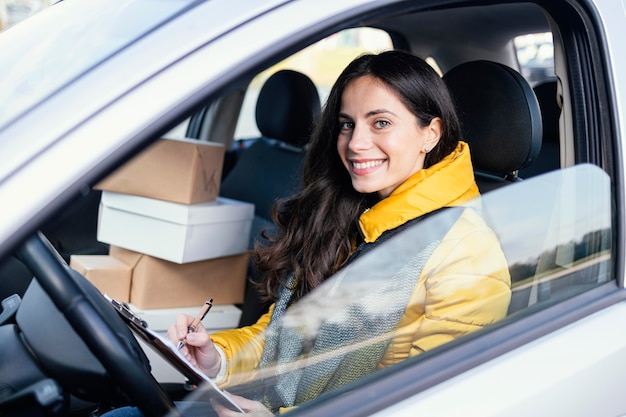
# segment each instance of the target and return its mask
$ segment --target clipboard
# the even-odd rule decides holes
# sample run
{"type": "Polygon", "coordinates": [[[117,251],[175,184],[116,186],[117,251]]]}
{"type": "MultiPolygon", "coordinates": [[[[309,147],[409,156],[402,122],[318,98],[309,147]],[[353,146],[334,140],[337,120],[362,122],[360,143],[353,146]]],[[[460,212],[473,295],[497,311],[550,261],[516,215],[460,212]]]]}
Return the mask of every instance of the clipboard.
{"type": "Polygon", "coordinates": [[[148,323],[135,314],[125,303],[120,302],[105,295],[107,299],[129,327],[133,333],[144,341],[164,359],[174,367],[193,384],[198,386],[204,383],[209,385],[208,389],[203,386],[209,392],[211,399],[218,401],[220,404],[234,411],[245,413],[225,392],[216,385],[214,381],[196,367],[183,355],[179,351],[172,341],[149,328],[148,323]]]}

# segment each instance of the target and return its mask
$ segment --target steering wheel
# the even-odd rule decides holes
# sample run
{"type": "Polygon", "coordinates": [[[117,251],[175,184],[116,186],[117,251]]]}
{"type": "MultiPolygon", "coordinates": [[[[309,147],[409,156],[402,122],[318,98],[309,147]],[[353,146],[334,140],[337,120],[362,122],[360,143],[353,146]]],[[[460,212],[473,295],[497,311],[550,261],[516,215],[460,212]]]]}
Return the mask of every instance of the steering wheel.
{"type": "Polygon", "coordinates": [[[136,352],[143,352],[137,341],[123,321],[111,307],[109,315],[107,308],[108,301],[98,291],[96,297],[86,292],[71,274],[71,270],[51,244],[41,233],[37,233],[24,242],[18,251],[21,258],[34,275],[40,285],[77,334],[100,362],[111,378],[140,410],[147,417],[163,416],[167,414],[179,416],[180,414],[169,397],[144,364],[136,352]]]}

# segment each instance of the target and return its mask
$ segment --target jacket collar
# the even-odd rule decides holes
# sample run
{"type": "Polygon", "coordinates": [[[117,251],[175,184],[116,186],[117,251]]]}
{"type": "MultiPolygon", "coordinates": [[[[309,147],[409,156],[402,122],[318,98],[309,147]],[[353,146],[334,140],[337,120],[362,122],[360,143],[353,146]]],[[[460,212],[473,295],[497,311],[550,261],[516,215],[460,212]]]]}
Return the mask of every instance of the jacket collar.
{"type": "Polygon", "coordinates": [[[358,225],[365,242],[370,243],[375,241],[383,232],[395,228],[408,221],[445,206],[456,206],[480,195],[475,181],[468,144],[460,141],[455,150],[440,162],[426,169],[422,169],[410,177],[393,191],[388,197],[382,200],[366,211],[359,218],[358,225]]]}

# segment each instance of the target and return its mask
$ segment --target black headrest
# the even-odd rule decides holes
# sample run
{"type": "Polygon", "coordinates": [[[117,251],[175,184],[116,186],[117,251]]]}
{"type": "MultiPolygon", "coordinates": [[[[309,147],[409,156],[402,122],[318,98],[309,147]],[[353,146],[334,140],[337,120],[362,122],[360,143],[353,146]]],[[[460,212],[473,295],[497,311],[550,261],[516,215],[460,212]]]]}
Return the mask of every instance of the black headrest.
{"type": "Polygon", "coordinates": [[[264,84],[259,94],[256,107],[256,120],[259,130],[263,136],[285,142],[291,145],[302,146],[308,141],[313,125],[320,113],[320,100],[316,87],[309,77],[301,73],[290,70],[281,70],[272,75],[264,84]]]}
{"type": "Polygon", "coordinates": [[[455,101],[462,128],[463,139],[469,144],[475,170],[504,175],[510,174],[532,163],[540,151],[542,138],[542,125],[540,109],[535,95],[527,81],[516,71],[502,64],[486,61],[472,61],[460,65],[452,69],[443,77],[455,101]]]}

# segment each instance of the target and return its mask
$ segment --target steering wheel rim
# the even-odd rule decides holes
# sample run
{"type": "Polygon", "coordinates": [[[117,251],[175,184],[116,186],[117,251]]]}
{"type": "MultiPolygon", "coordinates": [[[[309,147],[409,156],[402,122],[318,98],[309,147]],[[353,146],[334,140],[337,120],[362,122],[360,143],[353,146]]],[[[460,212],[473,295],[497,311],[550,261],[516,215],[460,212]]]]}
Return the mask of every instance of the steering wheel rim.
{"type": "Polygon", "coordinates": [[[150,372],[133,354],[129,344],[135,344],[137,349],[142,350],[135,339],[124,341],[111,325],[102,315],[83,290],[74,280],[70,274],[69,268],[58,253],[46,238],[39,232],[26,240],[18,250],[21,259],[31,271],[41,286],[78,335],[100,362],[111,378],[140,410],[146,417],[170,415],[180,415],[172,401],[150,372]]]}

